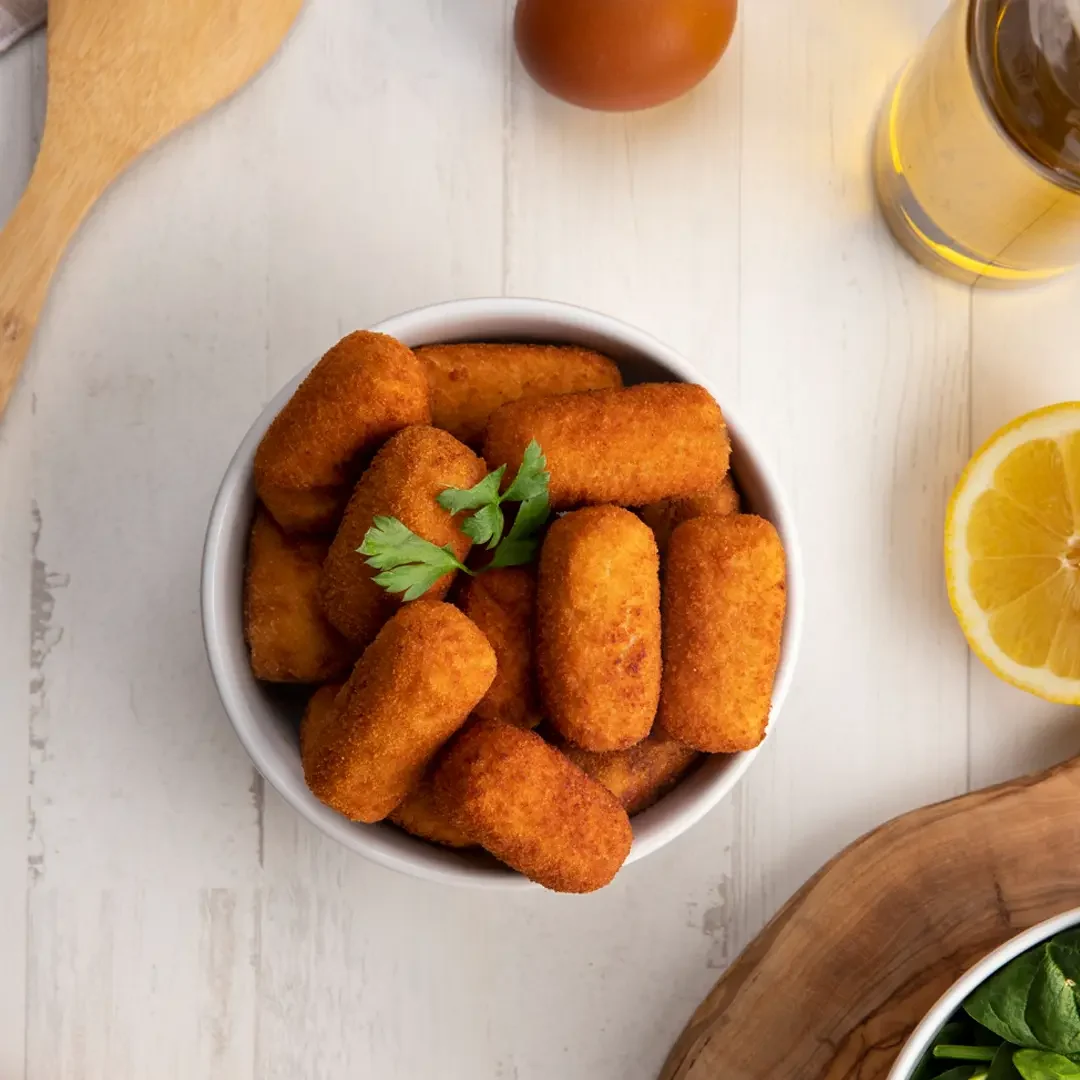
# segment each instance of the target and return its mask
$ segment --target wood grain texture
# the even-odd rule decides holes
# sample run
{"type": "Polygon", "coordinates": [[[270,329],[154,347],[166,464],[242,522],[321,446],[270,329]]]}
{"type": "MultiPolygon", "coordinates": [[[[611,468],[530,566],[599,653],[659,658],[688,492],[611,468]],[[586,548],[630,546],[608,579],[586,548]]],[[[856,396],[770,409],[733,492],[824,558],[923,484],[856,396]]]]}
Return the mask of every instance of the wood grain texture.
{"type": "Polygon", "coordinates": [[[38,897],[31,923],[30,946],[34,958],[28,990],[30,1003],[27,1016],[27,1075],[34,1077],[79,1077],[88,1080],[113,1080],[117,1077],[224,1080],[257,1075],[253,1070],[257,896],[249,890],[167,890],[151,887],[119,890],[51,891],[38,897]]]}
{"type": "Polygon", "coordinates": [[[222,472],[264,391],[267,240],[266,184],[242,166],[266,137],[267,109],[258,84],[219,113],[212,124],[193,126],[143,160],[117,184],[88,222],[53,290],[62,318],[43,323],[38,342],[49,362],[32,371],[36,403],[32,464],[38,612],[31,676],[35,685],[29,835],[36,883],[44,887],[96,888],[133,886],[159,875],[176,887],[230,887],[251,883],[259,865],[258,798],[249,761],[225,721],[204,659],[197,592],[199,556],[208,510],[222,472]]]}
{"type": "Polygon", "coordinates": [[[740,399],[746,419],[769,447],[794,505],[807,573],[807,629],[793,688],[771,746],[735,797],[742,814],[733,935],[739,950],[790,895],[840,847],[898,813],[963,792],[967,783],[967,649],[948,607],[941,561],[944,511],[955,475],[967,459],[969,293],[918,268],[891,240],[876,211],[870,178],[869,136],[884,89],[944,6],[937,0],[862,5],[845,0],[808,4],[764,0],[744,6],[740,262],[740,399]]]}
{"type": "MultiPolygon", "coordinates": [[[[28,721],[31,693],[28,667],[32,585],[32,475],[31,466],[32,400],[28,393],[15,402],[0,430],[0,670],[0,925],[3,929],[3,963],[0,976],[0,1077],[25,1075],[26,956],[27,910],[27,800],[29,785],[28,721]]],[[[41,41],[28,42],[0,64],[0,221],[16,202],[30,172],[38,127],[36,89],[44,57],[41,41]]]]}
{"type": "Polygon", "coordinates": [[[101,192],[140,154],[168,134],[235,92],[262,68],[277,49],[298,13],[302,0],[191,0],[182,4],[161,4],[143,0],[53,0],[49,14],[48,49],[48,119],[31,182],[0,236],[0,413],[2,417],[33,335],[51,279],[72,236],[101,192]]]}
{"type": "Polygon", "coordinates": [[[1080,883],[1080,824],[1075,813],[1080,795],[1079,758],[1048,772],[907,814],[868,834],[835,858],[786,905],[718,983],[692,1019],[661,1073],[661,1080],[759,1080],[786,1075],[805,1080],[878,1080],[885,1077],[905,1038],[947,987],[978,959],[1023,929],[1076,906],[1080,883]]]}
{"type": "MultiPolygon", "coordinates": [[[[762,0],[744,4],[735,42],[716,73],[684,101],[631,117],[594,116],[544,97],[518,68],[508,35],[512,0],[320,0],[305,6],[279,59],[241,95],[144,156],[105,192],[59,268],[28,375],[3,424],[0,470],[0,771],[0,880],[6,935],[0,982],[0,1061],[21,1077],[21,1032],[29,1031],[28,1080],[78,1074],[124,1080],[160,1075],[238,1075],[395,1080],[652,1080],[694,1006],[778,907],[835,852],[870,827],[917,805],[1063,758],[1077,740],[1074,711],[1048,707],[971,672],[941,584],[940,530],[945,498],[975,437],[1027,405],[1079,394],[1058,335],[1075,335],[1079,280],[1013,296],[972,296],[913,267],[878,222],[869,186],[868,128],[887,81],[915,47],[944,1],[762,0]],[[604,309],[653,331],[699,364],[762,439],[798,508],[812,590],[803,663],[780,725],[743,785],[699,825],[589,899],[448,890],[380,870],[319,836],[257,779],[218,705],[202,654],[197,605],[198,551],[213,492],[238,441],[271,393],[346,331],[422,303],[502,292],[551,296],[604,309]],[[208,995],[217,970],[200,907],[213,889],[236,897],[236,916],[215,922],[233,942],[233,991],[208,995]],[[27,965],[18,962],[20,905],[33,930],[27,965]],[[230,1032],[215,1060],[201,1031],[230,1032]],[[33,653],[27,589],[39,582],[33,653]]],[[[0,59],[0,201],[12,206],[32,158],[44,74],[33,40],[0,59]]]]}

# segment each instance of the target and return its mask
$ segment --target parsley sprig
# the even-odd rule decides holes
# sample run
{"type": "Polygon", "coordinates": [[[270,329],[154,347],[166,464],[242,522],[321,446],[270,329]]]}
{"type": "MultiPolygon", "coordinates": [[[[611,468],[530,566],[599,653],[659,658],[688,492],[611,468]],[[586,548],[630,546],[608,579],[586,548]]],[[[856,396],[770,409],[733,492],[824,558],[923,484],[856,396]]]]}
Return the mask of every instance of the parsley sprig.
{"type": "MultiPolygon", "coordinates": [[[[448,488],[437,497],[438,504],[452,514],[470,513],[461,523],[461,529],[476,545],[485,545],[493,553],[488,568],[522,565],[532,560],[540,543],[540,532],[550,516],[548,485],[550,477],[540,445],[534,439],[526,448],[520,468],[505,492],[499,492],[507,466],[498,467],[470,489],[448,488]],[[519,503],[511,528],[506,532],[503,503],[519,503]]],[[[402,594],[406,602],[422,596],[444,575],[456,570],[476,575],[457,558],[449,544],[442,548],[416,535],[398,519],[376,515],[359,549],[369,566],[379,571],[372,579],[389,592],[402,594]]]]}
{"type": "Polygon", "coordinates": [[[406,601],[414,600],[429,590],[444,574],[460,569],[468,573],[473,573],[458,560],[449,544],[441,548],[411,532],[399,519],[387,516],[375,516],[371,527],[367,531],[358,552],[366,557],[367,564],[380,572],[373,577],[374,582],[391,593],[403,593],[406,601]]]}

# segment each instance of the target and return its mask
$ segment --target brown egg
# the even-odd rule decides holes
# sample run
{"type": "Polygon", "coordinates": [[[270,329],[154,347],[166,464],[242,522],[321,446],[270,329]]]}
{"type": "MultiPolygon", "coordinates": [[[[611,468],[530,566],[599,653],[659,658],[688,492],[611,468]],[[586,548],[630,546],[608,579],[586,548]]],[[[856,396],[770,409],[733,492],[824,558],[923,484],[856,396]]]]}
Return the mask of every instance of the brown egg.
{"type": "Polygon", "coordinates": [[[523,64],[533,78],[550,93],[586,108],[617,111],[642,109],[668,102],[691,89],[711,71],[724,52],[735,26],[737,0],[519,0],[515,15],[515,39],[523,64]]]}

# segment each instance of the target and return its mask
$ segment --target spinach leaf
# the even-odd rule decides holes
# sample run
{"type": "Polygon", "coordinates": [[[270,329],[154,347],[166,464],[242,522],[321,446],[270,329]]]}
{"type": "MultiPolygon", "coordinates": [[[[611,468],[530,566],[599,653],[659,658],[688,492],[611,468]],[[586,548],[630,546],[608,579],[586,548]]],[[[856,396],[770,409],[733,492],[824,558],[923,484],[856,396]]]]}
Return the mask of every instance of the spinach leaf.
{"type": "Polygon", "coordinates": [[[1011,1044],[1005,1043],[1000,1046],[988,1072],[987,1080],[1021,1080],[1020,1074],[1016,1069],[1013,1058],[1017,1048],[1011,1044]]]}
{"type": "Polygon", "coordinates": [[[1080,929],[1074,929],[1046,941],[1013,960],[975,990],[939,1033],[915,1072],[911,1080],[1080,1080],[1080,929]],[[988,1046],[995,1051],[988,1066],[965,1064],[948,1067],[951,1061],[980,1058],[988,1046]]]}
{"type": "Polygon", "coordinates": [[[1054,938],[1044,946],[1043,961],[1032,987],[1032,993],[1028,1008],[1029,1023],[1036,1036],[1046,1048],[1064,1056],[1080,1055],[1080,992],[1077,985],[1080,980],[1080,935],[1070,934],[1054,938]]]}
{"type": "Polygon", "coordinates": [[[1057,1054],[1026,1049],[1015,1052],[1013,1061],[1016,1069],[1024,1080],[1080,1080],[1080,1066],[1066,1057],[1057,1054]]]}
{"type": "Polygon", "coordinates": [[[963,1005],[970,1017],[1005,1040],[1021,1047],[1036,1049],[1048,1049],[1037,1039],[1026,1018],[1027,1007],[1032,986],[1042,962],[1042,949],[1038,948],[1023,954],[998,971],[972,993],[963,1005]]]}
{"type": "Polygon", "coordinates": [[[1074,931],[1059,936],[1020,956],[998,972],[972,994],[963,1007],[972,1018],[1004,1039],[1023,1048],[1051,1052],[1071,1057],[1080,1055],[1080,934],[1074,931]]]}
{"type": "Polygon", "coordinates": [[[1080,928],[1075,928],[1062,932],[1051,939],[1051,943],[1067,949],[1080,950],[1080,928]]]}

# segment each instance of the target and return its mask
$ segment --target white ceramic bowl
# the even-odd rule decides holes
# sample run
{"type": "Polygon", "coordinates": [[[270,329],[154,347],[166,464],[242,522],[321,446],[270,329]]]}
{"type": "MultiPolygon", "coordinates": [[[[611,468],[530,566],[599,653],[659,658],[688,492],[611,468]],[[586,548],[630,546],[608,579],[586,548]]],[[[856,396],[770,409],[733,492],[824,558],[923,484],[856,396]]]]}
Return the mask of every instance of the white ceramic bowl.
{"type": "Polygon", "coordinates": [[[908,1039],[888,1075],[887,1080],[908,1080],[941,1029],[973,991],[1013,959],[1051,937],[1080,924],[1080,907],[1054,917],[1032,927],[1006,942],[965,973],[937,1002],[908,1039]]]}
{"type": "MultiPolygon", "coordinates": [[[[304,370],[277,394],[248,432],[228,468],[212,510],[203,557],[202,604],[205,641],[213,674],[223,703],[241,741],[261,773],[296,810],[326,834],[383,866],[429,879],[487,887],[527,887],[532,883],[480,853],[458,852],[428,844],[390,826],[352,823],[315,799],[304,782],[298,748],[298,721],[305,697],[261,684],[252,677],[242,624],[242,588],[247,539],[256,497],[252,472],[254,453],[265,430],[304,376],[304,370]]],[[[576,344],[597,349],[617,361],[627,382],[683,381],[708,385],[685,359],[647,334],[617,320],[580,308],[546,301],[497,298],[448,302],[400,315],[373,327],[412,346],[441,342],[505,340],[576,344]]],[[[763,455],[720,394],[710,387],[724,410],[733,445],[732,467],[748,508],[772,521],[780,532],[788,559],[788,603],[780,663],[774,690],[772,716],[774,721],[790,685],[798,648],[804,591],[799,545],[788,504],[763,455]]],[[[643,858],[691,827],[731,791],[756,756],[754,752],[710,758],[653,807],[634,818],[634,841],[628,863],[643,858]]]]}

